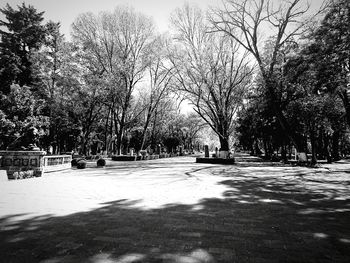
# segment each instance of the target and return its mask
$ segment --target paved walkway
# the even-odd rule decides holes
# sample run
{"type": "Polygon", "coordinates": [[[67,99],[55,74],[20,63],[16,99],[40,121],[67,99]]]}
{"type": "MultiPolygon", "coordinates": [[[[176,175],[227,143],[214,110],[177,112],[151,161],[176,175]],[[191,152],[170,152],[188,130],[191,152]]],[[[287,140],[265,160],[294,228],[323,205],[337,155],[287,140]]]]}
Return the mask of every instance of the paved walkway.
{"type": "Polygon", "coordinates": [[[239,164],[227,166],[194,163],[194,158],[186,157],[135,162],[108,162],[107,168],[92,168],[51,173],[39,178],[16,181],[6,181],[4,173],[0,173],[0,248],[0,262],[89,262],[93,263],[110,262],[126,263],[137,262],[178,262],[182,263],[217,262],[350,262],[350,163],[342,162],[314,169],[273,164],[241,156],[239,164]]]}

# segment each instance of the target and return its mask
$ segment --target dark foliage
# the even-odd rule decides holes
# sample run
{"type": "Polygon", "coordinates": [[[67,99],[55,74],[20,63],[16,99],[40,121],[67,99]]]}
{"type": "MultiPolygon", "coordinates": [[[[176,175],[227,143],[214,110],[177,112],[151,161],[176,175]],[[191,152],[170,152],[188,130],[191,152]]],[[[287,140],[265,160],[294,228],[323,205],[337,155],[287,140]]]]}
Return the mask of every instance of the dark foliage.
{"type": "Polygon", "coordinates": [[[106,160],[102,158],[101,157],[98,161],[97,159],[97,166],[100,167],[104,167],[106,164],[106,160]]]}
{"type": "Polygon", "coordinates": [[[77,161],[77,168],[80,169],[85,169],[87,164],[86,160],[85,159],[81,159],[77,161]]]}

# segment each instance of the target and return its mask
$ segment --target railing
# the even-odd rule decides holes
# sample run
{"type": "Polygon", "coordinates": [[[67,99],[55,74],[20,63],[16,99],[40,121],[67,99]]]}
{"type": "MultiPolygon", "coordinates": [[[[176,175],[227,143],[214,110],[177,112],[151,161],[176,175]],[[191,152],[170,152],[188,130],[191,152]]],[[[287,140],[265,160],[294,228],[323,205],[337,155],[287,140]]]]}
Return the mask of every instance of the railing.
{"type": "Polygon", "coordinates": [[[44,172],[51,172],[66,169],[71,168],[72,155],[50,155],[48,156],[44,156],[44,172]]]}

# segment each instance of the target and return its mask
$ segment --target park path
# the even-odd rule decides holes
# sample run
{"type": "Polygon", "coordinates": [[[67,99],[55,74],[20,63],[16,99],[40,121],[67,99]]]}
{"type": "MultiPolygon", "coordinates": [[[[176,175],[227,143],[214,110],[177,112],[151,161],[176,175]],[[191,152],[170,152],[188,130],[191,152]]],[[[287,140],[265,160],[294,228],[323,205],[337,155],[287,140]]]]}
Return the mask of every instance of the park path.
{"type": "Polygon", "coordinates": [[[265,162],[243,155],[237,158],[238,164],[226,166],[194,163],[194,158],[186,157],[135,162],[110,162],[105,169],[92,168],[51,173],[39,178],[16,181],[0,180],[0,262],[171,262],[350,262],[350,165],[346,161],[313,169],[265,162]]]}

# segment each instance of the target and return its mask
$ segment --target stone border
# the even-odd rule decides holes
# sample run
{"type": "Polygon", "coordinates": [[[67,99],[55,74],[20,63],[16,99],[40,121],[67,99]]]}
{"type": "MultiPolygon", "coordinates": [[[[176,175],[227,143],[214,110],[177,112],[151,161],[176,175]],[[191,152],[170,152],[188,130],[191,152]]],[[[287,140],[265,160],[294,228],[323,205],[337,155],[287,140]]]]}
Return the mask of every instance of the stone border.
{"type": "Polygon", "coordinates": [[[120,155],[116,156],[113,156],[111,157],[112,161],[134,161],[141,160],[141,156],[129,156],[120,155]]]}
{"type": "Polygon", "coordinates": [[[177,154],[165,154],[161,153],[163,154],[155,155],[139,156],[117,155],[111,157],[112,161],[133,161],[150,160],[161,159],[166,158],[179,157],[179,155],[177,154]]]}
{"type": "Polygon", "coordinates": [[[233,158],[228,159],[218,158],[199,157],[196,158],[196,163],[200,163],[217,164],[227,164],[227,165],[231,164],[235,164],[235,159],[233,158]]]}

